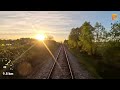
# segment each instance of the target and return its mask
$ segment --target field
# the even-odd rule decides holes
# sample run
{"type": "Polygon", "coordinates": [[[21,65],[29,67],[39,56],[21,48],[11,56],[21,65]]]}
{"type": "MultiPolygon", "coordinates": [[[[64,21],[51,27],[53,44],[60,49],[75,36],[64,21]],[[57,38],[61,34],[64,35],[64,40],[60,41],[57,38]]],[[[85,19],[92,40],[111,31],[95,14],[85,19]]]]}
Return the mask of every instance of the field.
{"type": "MultiPolygon", "coordinates": [[[[35,39],[25,38],[20,38],[22,39],[12,40],[0,40],[0,67],[1,65],[0,70],[1,72],[2,70],[0,78],[24,78],[33,72],[35,67],[36,67],[42,63],[42,62],[50,57],[50,55],[43,43],[41,41],[33,40],[35,39]],[[5,71],[14,73],[14,75],[2,75],[3,73],[3,66],[7,66],[7,69],[6,67],[5,71]],[[8,65],[5,64],[9,63],[8,64],[8,65]],[[10,61],[12,62],[9,62],[10,61]]],[[[57,49],[59,47],[59,43],[55,42],[57,41],[51,40],[45,40],[44,42],[48,47],[53,54],[54,54],[54,53],[57,49]]]]}

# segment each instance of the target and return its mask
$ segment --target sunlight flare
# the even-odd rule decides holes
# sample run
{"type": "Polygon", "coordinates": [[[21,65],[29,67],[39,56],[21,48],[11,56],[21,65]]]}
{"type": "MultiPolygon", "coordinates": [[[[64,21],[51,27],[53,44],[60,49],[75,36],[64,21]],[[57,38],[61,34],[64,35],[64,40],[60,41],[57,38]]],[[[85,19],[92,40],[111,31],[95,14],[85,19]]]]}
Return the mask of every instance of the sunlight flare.
{"type": "Polygon", "coordinates": [[[53,59],[59,67],[63,74],[62,66],[61,68],[60,64],[57,62],[57,58],[55,58],[55,57],[48,47],[43,40],[42,42],[52,57],[53,59]]]}
{"type": "Polygon", "coordinates": [[[45,39],[45,35],[43,34],[37,34],[35,38],[38,40],[43,41],[45,39]]]}

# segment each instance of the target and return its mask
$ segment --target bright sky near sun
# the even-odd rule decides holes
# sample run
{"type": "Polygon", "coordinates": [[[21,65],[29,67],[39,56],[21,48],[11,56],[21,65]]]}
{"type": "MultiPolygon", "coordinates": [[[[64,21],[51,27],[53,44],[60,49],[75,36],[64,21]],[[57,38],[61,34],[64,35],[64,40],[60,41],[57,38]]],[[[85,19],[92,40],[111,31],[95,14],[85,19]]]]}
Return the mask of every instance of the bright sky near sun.
{"type": "Polygon", "coordinates": [[[100,22],[108,31],[110,28],[110,24],[115,21],[112,20],[112,14],[118,14],[118,19],[119,21],[120,12],[118,11],[0,11],[0,39],[14,39],[24,37],[33,37],[37,34],[42,33],[46,33],[52,35],[56,41],[62,41],[65,39],[67,39],[70,32],[72,28],[80,27],[85,21],[88,21],[94,26],[96,22],[100,22]]]}

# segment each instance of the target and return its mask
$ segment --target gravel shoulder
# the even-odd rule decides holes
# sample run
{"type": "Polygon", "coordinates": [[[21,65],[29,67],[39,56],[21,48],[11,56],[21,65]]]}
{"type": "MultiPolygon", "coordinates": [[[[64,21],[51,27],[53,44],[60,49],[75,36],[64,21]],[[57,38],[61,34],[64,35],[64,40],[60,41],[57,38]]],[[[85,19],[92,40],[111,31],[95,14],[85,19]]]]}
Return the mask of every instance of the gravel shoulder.
{"type": "Polygon", "coordinates": [[[68,49],[69,48],[65,48],[68,55],[68,56],[71,66],[74,76],[75,79],[95,79],[82,65],[79,61],[80,60],[76,60],[78,59],[72,54],[70,52],[68,49]]]}
{"type": "MultiPolygon", "coordinates": [[[[82,63],[81,65],[78,59],[77,61],[77,58],[72,54],[70,52],[67,48],[65,48],[66,52],[67,52],[69,61],[71,65],[71,66],[74,76],[75,79],[95,79],[82,65],[82,63]]],[[[46,79],[49,73],[50,69],[52,66],[54,62],[51,56],[48,60],[43,61],[43,63],[42,63],[38,66],[37,66],[35,70],[31,75],[26,78],[28,79],[46,79]]],[[[56,57],[60,48],[60,46],[56,52],[55,52],[54,56],[56,57]]],[[[57,78],[61,79],[59,77],[55,78],[57,77],[53,78],[54,79],[59,79],[57,78]]],[[[63,57],[61,56],[60,56],[61,58],[63,57]]],[[[59,69],[58,71],[60,72],[59,69]]]]}
{"type": "MultiPolygon", "coordinates": [[[[44,61],[43,63],[36,67],[34,72],[29,76],[28,75],[27,79],[46,79],[48,75],[50,68],[50,66],[51,68],[54,62],[52,57],[49,57],[49,59],[44,61]]],[[[54,56],[56,57],[58,52],[60,48],[60,46],[56,52],[55,52],[54,56]]]]}

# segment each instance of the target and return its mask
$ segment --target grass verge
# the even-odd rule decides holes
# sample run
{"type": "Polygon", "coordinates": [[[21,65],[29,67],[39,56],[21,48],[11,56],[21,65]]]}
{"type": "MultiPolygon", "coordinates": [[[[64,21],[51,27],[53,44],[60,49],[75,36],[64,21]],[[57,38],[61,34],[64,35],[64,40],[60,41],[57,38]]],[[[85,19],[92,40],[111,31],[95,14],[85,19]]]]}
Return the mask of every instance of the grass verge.
{"type": "Polygon", "coordinates": [[[97,73],[96,68],[96,59],[92,57],[85,54],[79,53],[77,53],[79,52],[74,49],[69,49],[70,52],[76,57],[86,70],[88,70],[88,72],[89,72],[97,79],[102,79],[102,77],[97,73]]]}

